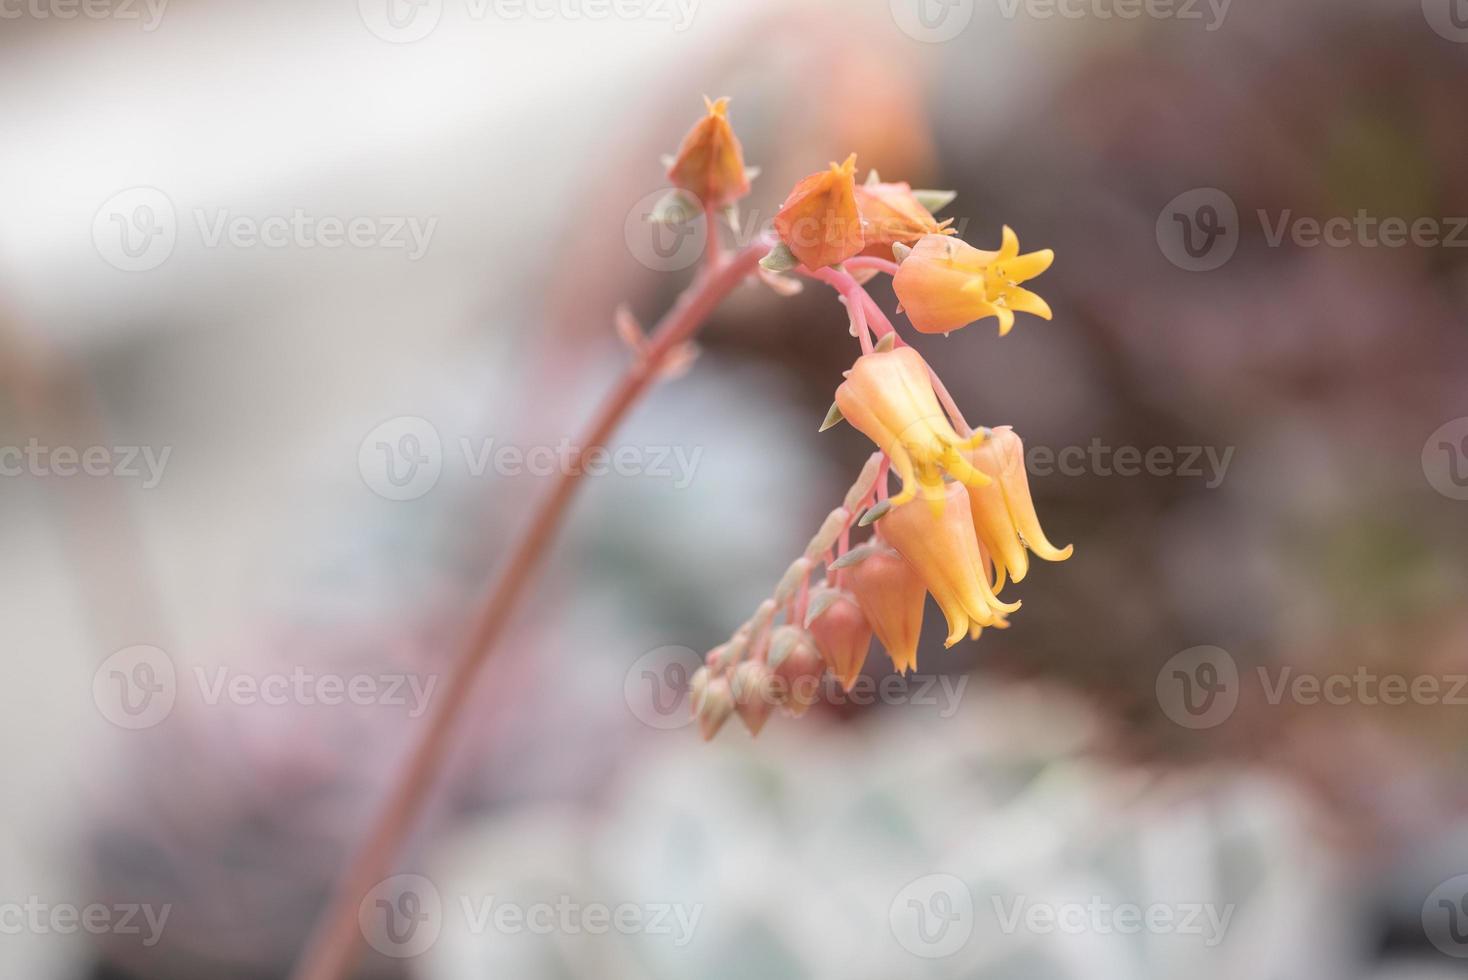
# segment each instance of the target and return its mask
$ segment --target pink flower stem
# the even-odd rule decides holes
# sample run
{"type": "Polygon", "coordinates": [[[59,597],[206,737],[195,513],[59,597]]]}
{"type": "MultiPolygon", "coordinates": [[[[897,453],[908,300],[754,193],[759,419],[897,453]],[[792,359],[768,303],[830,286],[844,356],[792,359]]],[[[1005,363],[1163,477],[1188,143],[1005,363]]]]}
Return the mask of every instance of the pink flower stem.
{"type": "Polygon", "coordinates": [[[712,207],[705,205],[704,211],[706,230],[705,267],[711,271],[717,269],[723,260],[723,248],[720,236],[717,211],[712,207]]]}
{"type": "Polygon", "coordinates": [[[395,775],[389,794],[373,819],[366,837],[344,872],[294,972],[294,980],[343,980],[354,966],[362,939],[357,922],[358,907],[370,890],[387,876],[435,786],[459,722],[480,674],[561,525],[584,471],[586,454],[603,449],[624,418],[658,379],[667,355],[694,336],[722,300],[754,271],[773,243],[762,238],[717,266],[705,269],[654,329],[643,356],[631,362],[590,422],[568,464],[544,494],[484,598],[455,666],[426,717],[421,736],[395,775]]]}
{"type": "Polygon", "coordinates": [[[847,269],[873,269],[892,276],[896,275],[899,267],[896,262],[872,256],[858,256],[843,263],[847,269]]]}
{"type": "Polygon", "coordinates": [[[833,268],[813,270],[802,267],[797,271],[809,278],[825,283],[837,291],[845,301],[864,354],[873,350],[872,336],[869,327],[874,327],[877,339],[894,332],[890,322],[858,282],[847,273],[833,268]],[[868,313],[874,313],[875,324],[869,322],[868,313]]]}
{"type": "Polygon", "coordinates": [[[935,393],[956,429],[960,435],[966,437],[971,435],[973,431],[967,422],[957,404],[936,372],[930,367],[929,372],[935,393]]]}

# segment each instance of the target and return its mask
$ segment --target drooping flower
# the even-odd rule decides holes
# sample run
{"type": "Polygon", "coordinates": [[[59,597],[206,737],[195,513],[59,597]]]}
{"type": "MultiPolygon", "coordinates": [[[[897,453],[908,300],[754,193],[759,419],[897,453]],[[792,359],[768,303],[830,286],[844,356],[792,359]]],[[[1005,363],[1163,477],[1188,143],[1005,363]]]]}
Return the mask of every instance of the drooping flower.
{"type": "Polygon", "coordinates": [[[823,589],[814,593],[812,597],[811,617],[807,626],[825,662],[844,690],[849,692],[861,672],[869,651],[873,630],[857,601],[850,593],[839,589],[823,589]]]}
{"type": "Polygon", "coordinates": [[[865,550],[860,560],[842,571],[844,580],[886,650],[895,670],[904,673],[915,669],[927,588],[911,565],[893,549],[881,544],[865,550]]]}
{"type": "Polygon", "coordinates": [[[674,185],[693,194],[707,207],[718,209],[726,207],[750,192],[750,176],[744,165],[742,148],[727,119],[728,97],[712,101],[705,97],[707,115],[689,131],[668,171],[668,176],[674,185]]]}
{"type": "Polygon", "coordinates": [[[806,177],[797,183],[774,218],[774,226],[780,238],[802,264],[813,270],[835,265],[860,253],[865,245],[861,216],[856,202],[854,173],[856,156],[852,154],[841,164],[832,163],[829,169],[806,177]]]}
{"type": "Polygon", "coordinates": [[[1016,312],[1031,313],[1049,321],[1053,314],[1045,300],[1019,285],[1047,271],[1055,256],[1050,249],[1020,255],[1017,235],[1005,225],[999,252],[982,251],[954,238],[932,235],[921,238],[901,263],[892,286],[915,329],[925,333],[947,333],[989,316],[998,317],[1001,337],[1012,329],[1016,312]]]}
{"type": "Polygon", "coordinates": [[[774,675],[771,690],[773,700],[796,717],[803,715],[819,698],[820,680],[827,668],[810,633],[796,626],[787,624],[777,627],[771,635],[768,664],[774,675]]]}
{"type": "Polygon", "coordinates": [[[1058,548],[1051,544],[1041,529],[1028,484],[1022,441],[1010,426],[994,428],[986,441],[969,452],[969,457],[975,466],[992,478],[991,485],[972,490],[970,498],[973,520],[980,540],[997,567],[996,589],[1002,587],[1006,572],[1014,582],[1022,582],[1028,570],[1027,549],[1046,561],[1064,561],[1072,555],[1073,547],[1058,548]]]}
{"type": "Polygon", "coordinates": [[[914,498],[920,491],[930,502],[943,500],[942,476],[946,472],[963,483],[981,486],[988,479],[973,467],[965,453],[980,443],[984,436],[960,437],[941,408],[933,388],[928,365],[914,348],[906,347],[861,355],[837,390],[835,399],[842,416],[888,455],[904,486],[892,500],[894,508],[914,498]]]}
{"type": "Polygon", "coordinates": [[[911,565],[942,609],[949,627],[946,645],[950,647],[969,634],[973,626],[996,626],[1019,607],[1019,603],[1006,603],[998,599],[990,586],[964,485],[950,482],[945,489],[946,500],[941,512],[916,503],[895,507],[879,522],[880,533],[911,565]]]}
{"type": "Polygon", "coordinates": [[[913,245],[926,235],[952,235],[947,221],[939,222],[905,182],[887,183],[870,180],[855,187],[856,200],[863,223],[865,246],[861,254],[891,260],[893,244],[913,245]]]}

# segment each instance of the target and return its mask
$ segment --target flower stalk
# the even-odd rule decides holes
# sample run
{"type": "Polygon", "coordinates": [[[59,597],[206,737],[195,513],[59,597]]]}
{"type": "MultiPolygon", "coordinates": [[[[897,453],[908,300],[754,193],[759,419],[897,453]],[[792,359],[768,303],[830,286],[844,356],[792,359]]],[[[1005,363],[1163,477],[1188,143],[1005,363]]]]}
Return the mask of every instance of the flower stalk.
{"type": "MultiPolygon", "coordinates": [[[[387,798],[372,820],[368,834],[341,879],[294,973],[295,980],[343,980],[356,962],[361,940],[357,918],[358,906],[368,892],[387,876],[431,793],[477,679],[557,533],[579,485],[587,453],[604,449],[616,429],[657,380],[669,357],[696,334],[723,299],[753,273],[773,243],[761,238],[713,269],[707,270],[693,283],[650,335],[642,357],[633,360],[587,426],[570,461],[540,500],[528,524],[489,589],[448,680],[428,712],[419,740],[395,777],[387,798]]],[[[715,225],[709,222],[709,235],[716,235],[715,225]]]]}

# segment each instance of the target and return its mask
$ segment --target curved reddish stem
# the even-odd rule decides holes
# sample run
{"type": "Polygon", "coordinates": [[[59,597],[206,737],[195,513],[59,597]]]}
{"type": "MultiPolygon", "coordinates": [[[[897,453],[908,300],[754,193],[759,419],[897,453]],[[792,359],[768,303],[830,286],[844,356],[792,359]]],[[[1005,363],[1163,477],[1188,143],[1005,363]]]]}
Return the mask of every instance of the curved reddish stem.
{"type": "Polygon", "coordinates": [[[404,763],[363,844],[344,873],[294,973],[295,980],[341,980],[354,965],[361,940],[357,918],[358,906],[368,892],[387,875],[439,775],[456,727],[477,678],[560,525],[580,481],[587,453],[603,448],[617,427],[657,378],[667,356],[694,335],[725,296],[751,273],[771,246],[762,238],[720,265],[701,274],[653,331],[643,357],[634,360],[600,407],[564,468],[541,501],[487,594],[461,654],[426,719],[422,737],[404,763]]]}
{"type": "Polygon", "coordinates": [[[846,260],[843,264],[849,269],[874,269],[886,274],[895,276],[899,267],[896,262],[872,256],[859,256],[846,260]]]}

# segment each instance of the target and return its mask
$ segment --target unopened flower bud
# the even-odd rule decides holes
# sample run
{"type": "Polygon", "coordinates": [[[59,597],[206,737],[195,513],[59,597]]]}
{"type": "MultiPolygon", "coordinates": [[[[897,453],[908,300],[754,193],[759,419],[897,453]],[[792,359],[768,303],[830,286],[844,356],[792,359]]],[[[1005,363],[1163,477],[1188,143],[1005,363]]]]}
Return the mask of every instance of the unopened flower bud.
{"type": "Polygon", "coordinates": [[[809,632],[789,624],[777,628],[773,636],[769,663],[775,675],[771,685],[772,700],[796,716],[802,715],[819,697],[820,680],[825,670],[825,664],[809,632]]]}
{"type": "Polygon", "coordinates": [[[769,629],[778,607],[774,599],[765,599],[759,606],[751,617],[744,625],[742,629],[747,630],[752,637],[757,639],[769,629]]]}
{"type": "Polygon", "coordinates": [[[854,514],[872,493],[876,485],[884,457],[883,453],[879,451],[872,454],[865,463],[857,479],[848,491],[843,502],[843,507],[854,514]]]}
{"type": "Polygon", "coordinates": [[[812,561],[817,561],[833,547],[851,520],[852,514],[843,507],[830,512],[817,533],[810,541],[805,551],[804,557],[812,561]]]}
{"type": "Polygon", "coordinates": [[[731,688],[736,711],[752,735],[757,736],[767,720],[774,706],[772,687],[773,675],[767,665],[752,661],[745,661],[736,668],[732,677],[731,688]]]}
{"type": "Polygon", "coordinates": [[[774,595],[774,601],[779,605],[783,605],[789,602],[795,596],[801,585],[805,583],[813,567],[814,562],[804,557],[796,559],[788,568],[777,585],[774,595]]]}
{"type": "Polygon", "coordinates": [[[751,175],[744,164],[741,146],[728,121],[727,114],[728,98],[722,98],[715,101],[705,98],[707,114],[686,136],[674,161],[670,164],[668,176],[676,186],[696,196],[702,204],[715,209],[725,208],[749,192],[751,175]]]}
{"type": "Polygon", "coordinates": [[[734,703],[731,686],[728,677],[710,677],[703,686],[701,695],[693,705],[703,739],[708,742],[717,733],[734,709],[734,703]]]}
{"type": "Polygon", "coordinates": [[[814,270],[837,264],[860,253],[865,245],[861,216],[855,197],[855,153],[843,163],[831,165],[828,170],[811,175],[798,182],[774,218],[775,229],[794,256],[808,268],[814,270]]]}

